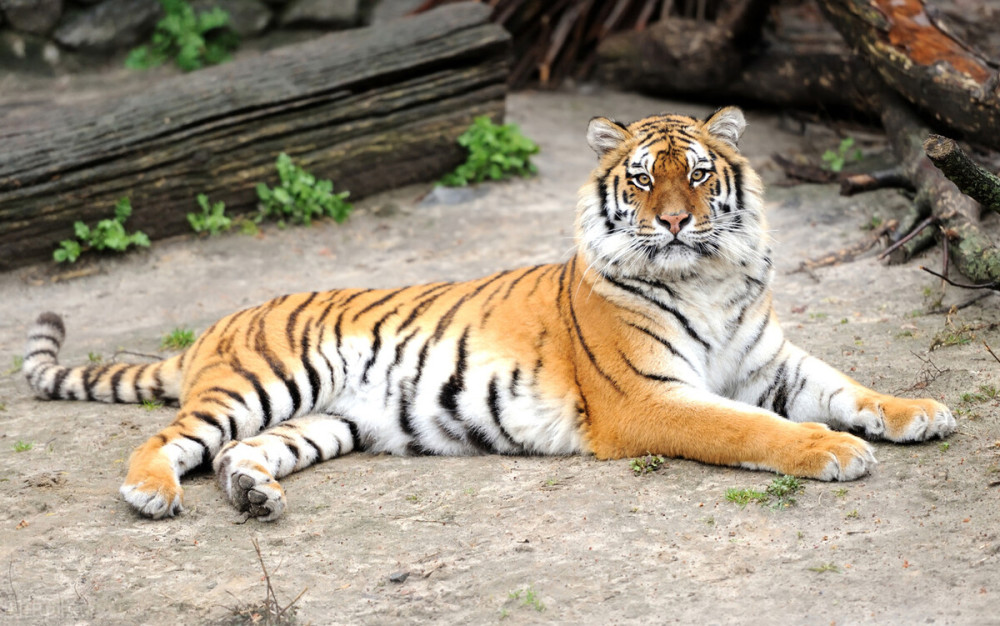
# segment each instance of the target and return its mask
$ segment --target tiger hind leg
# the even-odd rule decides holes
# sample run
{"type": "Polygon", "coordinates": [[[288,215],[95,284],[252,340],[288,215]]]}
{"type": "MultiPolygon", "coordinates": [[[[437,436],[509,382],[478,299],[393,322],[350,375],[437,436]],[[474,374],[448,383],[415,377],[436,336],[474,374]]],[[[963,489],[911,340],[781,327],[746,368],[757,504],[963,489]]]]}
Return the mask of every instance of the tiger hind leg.
{"type": "Polygon", "coordinates": [[[267,430],[256,436],[227,444],[215,457],[213,464],[220,485],[236,508],[262,521],[273,521],[282,515],[286,505],[285,493],[277,479],[312,465],[350,452],[358,446],[357,430],[352,422],[336,416],[321,414],[313,414],[291,419],[267,430]]]}

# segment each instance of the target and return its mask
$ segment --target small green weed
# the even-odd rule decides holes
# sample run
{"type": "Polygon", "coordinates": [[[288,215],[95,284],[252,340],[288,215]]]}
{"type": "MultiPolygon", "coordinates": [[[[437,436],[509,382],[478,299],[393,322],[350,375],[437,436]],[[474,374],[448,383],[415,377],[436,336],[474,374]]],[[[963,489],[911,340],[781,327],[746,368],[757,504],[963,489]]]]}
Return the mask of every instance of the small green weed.
{"type": "Polygon", "coordinates": [[[6,411],[7,409],[6,405],[4,402],[0,402],[0,412],[6,411]]]}
{"type": "Polygon", "coordinates": [[[100,363],[103,361],[103,357],[101,354],[93,352],[88,352],[88,361],[92,363],[100,363]]]}
{"type": "Polygon", "coordinates": [[[873,215],[868,221],[862,224],[861,229],[867,231],[871,231],[876,229],[880,227],[885,221],[878,215],[873,215]]]}
{"type": "Polygon", "coordinates": [[[638,476],[654,472],[661,468],[667,460],[663,457],[658,455],[647,455],[645,456],[632,459],[629,466],[635,475],[638,476]]]}
{"type": "Polygon", "coordinates": [[[185,72],[199,69],[206,65],[218,64],[229,60],[230,54],[239,44],[239,38],[229,27],[229,13],[217,7],[211,10],[198,13],[185,0],[161,0],[165,15],[157,24],[150,43],[133,49],[126,58],[125,65],[131,69],[147,69],[159,66],[173,59],[177,66],[185,72]]]}
{"type": "Polygon", "coordinates": [[[232,228],[232,219],[225,215],[225,202],[210,203],[206,194],[198,194],[196,198],[198,204],[201,209],[200,213],[188,213],[186,217],[193,230],[199,234],[206,232],[211,236],[215,236],[232,228]]]}
{"type": "Polygon", "coordinates": [[[726,490],[725,495],[726,500],[734,503],[738,505],[742,508],[752,502],[756,502],[760,504],[766,503],[769,499],[767,493],[748,488],[742,489],[731,488],[726,490]]]}
{"type": "Polygon", "coordinates": [[[834,573],[840,573],[840,567],[833,563],[825,563],[817,566],[808,568],[811,571],[819,573],[833,572],[834,573]]]}
{"type": "Polygon", "coordinates": [[[411,494],[405,497],[406,500],[412,503],[416,503],[420,502],[420,497],[416,494],[411,494]]]}
{"type": "Polygon", "coordinates": [[[838,146],[835,150],[826,150],[821,157],[823,162],[823,168],[838,174],[848,163],[860,161],[863,155],[860,149],[854,147],[855,141],[853,137],[848,137],[841,140],[838,146]]]}
{"type": "Polygon", "coordinates": [[[528,177],[538,172],[536,166],[531,161],[529,157],[539,151],[538,145],[523,135],[515,124],[496,125],[488,116],[478,116],[465,132],[457,138],[457,142],[468,151],[467,161],[457,167],[455,171],[444,176],[439,184],[450,187],[458,187],[490,180],[499,180],[517,176],[528,177]]]}
{"type": "Polygon", "coordinates": [[[130,234],[124,229],[124,224],[133,212],[129,197],[122,197],[116,205],[114,218],[100,220],[92,229],[81,221],[74,222],[74,233],[77,239],[62,240],[59,247],[53,253],[53,259],[57,262],[74,263],[85,250],[103,251],[107,250],[122,252],[131,246],[150,247],[150,241],[147,235],[140,230],[130,234]]]}
{"type": "Polygon", "coordinates": [[[164,405],[163,403],[155,400],[150,399],[146,399],[142,401],[142,407],[147,411],[152,411],[159,408],[163,407],[164,405]]]}
{"type": "Polygon", "coordinates": [[[820,312],[815,313],[810,313],[809,318],[813,320],[821,320],[825,319],[830,316],[826,313],[820,312]]]}
{"type": "Polygon", "coordinates": [[[20,372],[23,367],[24,357],[21,355],[14,355],[12,361],[12,366],[4,373],[7,375],[12,375],[20,372]]]}
{"type": "Polygon", "coordinates": [[[858,519],[859,517],[859,513],[856,509],[849,512],[845,515],[845,519],[858,519]]]}
{"type": "Polygon", "coordinates": [[[250,219],[238,218],[240,234],[248,236],[255,236],[259,234],[260,230],[257,224],[254,220],[250,219]]]}
{"type": "Polygon", "coordinates": [[[161,349],[169,349],[178,350],[186,348],[193,344],[196,338],[194,330],[179,327],[174,329],[162,338],[161,343],[161,349]]]}
{"type": "Polygon", "coordinates": [[[538,612],[544,612],[546,608],[531,585],[518,590],[509,592],[509,599],[520,601],[520,605],[532,608],[538,612]]]}
{"type": "Polygon", "coordinates": [[[943,452],[942,453],[946,452],[950,449],[951,443],[949,442],[942,442],[938,445],[940,452],[943,452]]]}
{"type": "Polygon", "coordinates": [[[13,445],[13,450],[16,452],[23,452],[28,451],[32,449],[34,445],[32,442],[27,442],[19,440],[13,445]]]}
{"type": "Polygon", "coordinates": [[[725,493],[726,500],[744,507],[753,501],[761,505],[769,504],[774,499],[773,508],[788,508],[796,503],[795,495],[804,490],[804,486],[801,480],[793,476],[784,475],[772,480],[771,484],[763,492],[748,488],[743,489],[729,488],[725,493]]]}
{"type": "Polygon", "coordinates": [[[265,218],[278,220],[279,226],[283,228],[286,219],[295,224],[310,225],[313,219],[324,216],[332,217],[338,224],[345,221],[353,209],[353,205],[345,200],[350,192],[333,193],[333,182],[326,180],[318,180],[314,175],[295,165],[287,154],[282,153],[277,157],[276,166],[281,184],[273,189],[260,182],[256,188],[260,201],[257,222],[265,218]]]}
{"type": "Polygon", "coordinates": [[[834,491],[834,496],[840,498],[846,497],[850,491],[846,488],[839,488],[835,490],[834,491]]]}
{"type": "Polygon", "coordinates": [[[979,385],[979,392],[968,392],[960,394],[962,402],[969,404],[986,402],[992,400],[996,400],[999,392],[994,385],[979,385]]]}
{"type": "Polygon", "coordinates": [[[796,500],[794,496],[804,490],[804,486],[802,482],[799,478],[792,476],[786,475],[774,479],[766,490],[768,494],[776,499],[776,507],[789,507],[795,504],[796,500]]]}

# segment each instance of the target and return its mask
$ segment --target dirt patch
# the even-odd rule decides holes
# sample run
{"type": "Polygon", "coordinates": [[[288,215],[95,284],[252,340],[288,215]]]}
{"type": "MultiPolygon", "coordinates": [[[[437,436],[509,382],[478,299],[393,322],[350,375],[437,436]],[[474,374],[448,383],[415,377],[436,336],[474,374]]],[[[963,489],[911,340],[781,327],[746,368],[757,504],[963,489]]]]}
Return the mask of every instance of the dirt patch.
{"type": "MultiPolygon", "coordinates": [[[[284,479],[290,508],[277,524],[241,523],[209,476],[186,481],[186,512],[178,519],[155,522],[137,518],[116,495],[130,451],[171,419],[171,409],[34,401],[19,374],[0,377],[0,618],[29,622],[169,623],[229,620],[231,608],[265,600],[265,587],[251,538],[257,538],[281,603],[307,589],[297,605],[300,621],[318,623],[647,622],[772,623],[778,611],[786,623],[981,623],[996,619],[999,537],[995,520],[1000,489],[1000,411],[988,390],[1000,386],[1000,367],[980,342],[1000,347],[995,295],[950,316],[925,314],[940,294],[937,282],[913,266],[883,268],[872,258],[810,273],[791,273],[803,259],[863,237],[861,226],[901,201],[893,191],[841,199],[831,185],[769,189],[768,208],[777,250],[776,306],[790,339],[878,390],[939,398],[959,413],[959,431],[946,442],[901,446],[877,443],[878,467],[865,479],[844,485],[806,481],[794,507],[738,506],[725,499],[727,488],[766,488],[773,475],[670,459],[657,471],[636,477],[627,461],[599,462],[591,458],[406,458],[353,454],[284,479]],[[936,336],[947,345],[928,352],[936,336]]],[[[266,231],[259,237],[182,238],[154,244],[153,250],[95,263],[92,274],[59,283],[37,268],[0,276],[0,375],[20,352],[27,326],[41,310],[65,314],[68,336],[62,362],[78,363],[123,349],[157,353],[161,336],[180,325],[202,330],[227,312],[287,292],[355,285],[382,286],[478,276],[498,269],[567,258],[576,192],[594,161],[583,139],[588,118],[598,113],[630,119],[665,110],[705,115],[706,108],[613,93],[515,94],[509,101],[510,117],[541,144],[538,178],[488,187],[464,200],[419,204],[427,188],[411,188],[365,201],[346,225],[266,231]]],[[[836,145],[833,136],[816,129],[795,135],[774,115],[752,113],[743,148],[767,180],[778,176],[767,155],[809,144],[836,145]]],[[[973,294],[947,290],[943,304],[960,303],[973,294]]]]}

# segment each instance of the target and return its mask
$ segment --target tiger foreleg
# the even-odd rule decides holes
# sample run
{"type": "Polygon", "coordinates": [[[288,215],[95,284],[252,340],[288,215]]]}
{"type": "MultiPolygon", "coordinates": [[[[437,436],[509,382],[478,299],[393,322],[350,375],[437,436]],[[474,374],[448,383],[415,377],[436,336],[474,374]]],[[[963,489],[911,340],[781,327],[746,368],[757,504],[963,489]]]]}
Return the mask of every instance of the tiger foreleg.
{"type": "Polygon", "coordinates": [[[307,415],[286,421],[256,436],[227,444],[215,458],[212,464],[220,484],[235,507],[263,521],[272,521],[280,517],[286,506],[286,497],[278,479],[314,464],[352,451],[355,446],[355,438],[350,422],[338,417],[329,415],[307,415]]]}
{"type": "Polygon", "coordinates": [[[932,399],[899,398],[869,389],[786,341],[770,364],[756,373],[738,395],[737,399],[771,410],[796,422],[810,421],[826,423],[834,428],[861,432],[870,437],[881,438],[896,442],[920,441],[950,435],[956,428],[955,418],[947,407],[932,399]]]}
{"type": "Polygon", "coordinates": [[[595,414],[592,419],[590,439],[592,450],[599,458],[618,458],[652,453],[687,458],[708,463],[769,470],[785,474],[822,480],[852,480],[864,475],[876,464],[871,447],[863,440],[850,434],[830,430],[826,425],[815,423],[794,423],[771,412],[685,385],[678,385],[661,394],[655,407],[645,404],[621,406],[619,411],[606,413],[611,419],[601,419],[595,414]]]}

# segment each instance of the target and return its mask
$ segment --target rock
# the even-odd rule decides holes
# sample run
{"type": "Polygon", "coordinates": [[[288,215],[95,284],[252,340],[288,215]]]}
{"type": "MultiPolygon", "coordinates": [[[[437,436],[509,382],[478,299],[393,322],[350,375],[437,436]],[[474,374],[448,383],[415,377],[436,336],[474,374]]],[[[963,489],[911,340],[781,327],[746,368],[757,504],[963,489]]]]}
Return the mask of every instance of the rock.
{"type": "Polygon", "coordinates": [[[474,185],[462,187],[454,187],[436,186],[420,200],[419,206],[424,207],[439,205],[452,205],[468,203],[485,196],[490,192],[489,185],[474,185]]]}
{"type": "Polygon", "coordinates": [[[403,571],[399,571],[389,575],[390,582],[397,583],[403,583],[408,577],[410,572],[403,571]]]}
{"type": "Polygon", "coordinates": [[[46,35],[56,26],[62,14],[63,6],[62,0],[0,0],[0,7],[11,27],[27,33],[42,35],[46,35]]]}
{"type": "Polygon", "coordinates": [[[263,32],[271,22],[273,15],[272,11],[261,0],[194,0],[191,5],[197,13],[207,11],[214,7],[218,7],[226,11],[230,15],[229,27],[242,38],[253,37],[263,32]]]}
{"type": "Polygon", "coordinates": [[[373,8],[370,23],[374,25],[404,17],[423,4],[423,0],[379,0],[373,8]]]}
{"type": "Polygon", "coordinates": [[[55,32],[53,36],[57,42],[70,48],[93,52],[108,52],[138,44],[146,38],[163,14],[162,7],[158,0],[106,0],[68,18],[55,32]]]}
{"type": "Polygon", "coordinates": [[[361,0],[292,0],[282,14],[280,22],[284,26],[297,26],[320,25],[346,28],[358,25],[362,22],[361,0]]]}
{"type": "Polygon", "coordinates": [[[31,74],[44,75],[48,76],[53,74],[53,67],[60,60],[59,49],[48,39],[41,36],[7,30],[0,33],[0,67],[4,70],[14,70],[31,74]]]}

